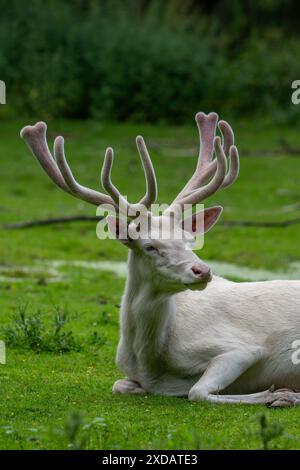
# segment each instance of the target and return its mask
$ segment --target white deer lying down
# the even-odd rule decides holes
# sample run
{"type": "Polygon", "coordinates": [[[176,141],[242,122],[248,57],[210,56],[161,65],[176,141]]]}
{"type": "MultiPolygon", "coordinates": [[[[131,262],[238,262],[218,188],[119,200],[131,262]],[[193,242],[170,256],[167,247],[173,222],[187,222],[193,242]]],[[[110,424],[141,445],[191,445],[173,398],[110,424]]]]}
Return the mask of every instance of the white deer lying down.
{"type": "MultiPolygon", "coordinates": [[[[181,240],[164,240],[156,237],[133,240],[126,234],[121,233],[119,218],[108,216],[109,230],[119,232],[119,240],[129,248],[128,275],[121,310],[121,335],[117,353],[117,365],[128,378],[119,380],[113,385],[113,391],[119,393],[185,396],[194,401],[204,400],[215,403],[268,404],[274,406],[286,406],[300,403],[300,366],[294,365],[292,358],[294,341],[300,338],[300,281],[276,281],[235,283],[211,275],[211,269],[194,254],[191,248],[194,237],[185,231],[181,240]]],[[[215,135],[218,116],[214,113],[197,113],[196,120],[200,134],[201,148],[195,173],[163,216],[146,215],[153,229],[172,216],[177,230],[182,232],[181,208],[183,204],[200,202],[219,189],[232,183],[238,175],[238,155],[231,128],[225,121],[219,121],[219,128],[223,135],[223,143],[215,135]],[[231,167],[227,172],[228,161],[231,167]]],[[[110,179],[113,156],[112,149],[107,150],[102,172],[102,183],[107,195],[79,185],[74,178],[64,156],[64,140],[58,136],[54,144],[54,159],[49,151],[46,139],[46,124],[38,123],[22,130],[21,135],[50,178],[64,191],[93,204],[110,203],[116,208],[120,200],[127,204],[110,179]]],[[[156,198],[157,192],[155,173],[143,139],[138,136],[137,145],[146,175],[147,191],[140,203],[149,208],[156,198]]],[[[204,210],[204,231],[209,230],[219,218],[222,208],[213,207],[204,210]]],[[[136,221],[130,220],[129,227],[133,228],[136,221]]],[[[193,226],[199,214],[192,216],[193,226]]]]}

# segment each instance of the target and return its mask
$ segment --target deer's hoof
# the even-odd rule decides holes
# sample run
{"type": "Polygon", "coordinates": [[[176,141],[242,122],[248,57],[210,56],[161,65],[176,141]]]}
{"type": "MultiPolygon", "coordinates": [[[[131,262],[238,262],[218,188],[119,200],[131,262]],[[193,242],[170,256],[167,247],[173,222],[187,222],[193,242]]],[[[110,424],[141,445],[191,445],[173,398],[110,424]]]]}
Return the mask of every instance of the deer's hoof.
{"type": "Polygon", "coordinates": [[[294,406],[294,403],[289,400],[282,399],[276,400],[275,401],[266,405],[273,408],[274,407],[289,407],[294,406]]]}
{"type": "Polygon", "coordinates": [[[300,404],[300,393],[298,393],[293,390],[284,388],[285,389],[279,389],[272,392],[270,398],[267,400],[266,405],[270,407],[289,407],[293,406],[298,405],[300,404]]]}
{"type": "Polygon", "coordinates": [[[207,393],[204,393],[201,389],[197,389],[197,387],[192,387],[190,391],[189,390],[188,399],[191,401],[205,401],[207,398],[207,393]]]}
{"type": "Polygon", "coordinates": [[[146,391],[136,382],[129,379],[122,379],[115,382],[112,389],[113,392],[119,394],[129,394],[142,395],[146,394],[146,391]]]}

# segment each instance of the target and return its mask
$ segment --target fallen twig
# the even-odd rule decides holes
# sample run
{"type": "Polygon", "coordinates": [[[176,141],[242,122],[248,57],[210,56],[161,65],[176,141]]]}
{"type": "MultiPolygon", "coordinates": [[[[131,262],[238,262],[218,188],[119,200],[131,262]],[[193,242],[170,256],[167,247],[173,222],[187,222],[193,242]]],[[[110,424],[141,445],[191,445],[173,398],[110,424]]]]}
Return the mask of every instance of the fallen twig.
{"type": "MultiPolygon", "coordinates": [[[[45,219],[40,219],[22,222],[18,223],[8,224],[2,225],[2,228],[7,230],[22,229],[30,228],[40,226],[46,226],[54,224],[66,223],[81,222],[96,222],[101,221],[103,217],[97,216],[92,216],[76,215],[78,216],[61,217],[57,217],[45,219]]],[[[267,221],[261,221],[229,220],[221,221],[220,225],[224,226],[233,227],[251,227],[274,228],[284,228],[288,226],[293,225],[300,223],[300,216],[295,218],[286,220],[269,222],[267,221]]]]}
{"type": "MultiPolygon", "coordinates": [[[[280,138],[282,139],[278,139],[278,147],[271,149],[264,148],[258,149],[247,149],[241,148],[240,154],[246,157],[273,157],[287,155],[296,157],[300,155],[300,148],[292,146],[286,139],[280,138]]],[[[149,141],[149,146],[160,155],[164,156],[184,158],[189,157],[194,158],[197,153],[198,148],[190,145],[185,148],[180,148],[176,141],[165,141],[160,142],[152,140],[149,141]]]]}
{"type": "Polygon", "coordinates": [[[40,219],[10,224],[5,224],[1,227],[8,230],[17,229],[21,229],[34,227],[39,226],[45,226],[55,224],[63,223],[82,222],[97,222],[103,219],[99,216],[92,216],[76,215],[78,216],[61,217],[57,217],[44,219],[40,219]]]}
{"type": "Polygon", "coordinates": [[[300,223],[300,217],[297,217],[297,218],[280,221],[276,221],[272,222],[264,221],[231,221],[229,220],[220,222],[222,226],[227,226],[232,227],[230,226],[252,227],[275,228],[284,228],[288,226],[293,225],[300,223]]]}

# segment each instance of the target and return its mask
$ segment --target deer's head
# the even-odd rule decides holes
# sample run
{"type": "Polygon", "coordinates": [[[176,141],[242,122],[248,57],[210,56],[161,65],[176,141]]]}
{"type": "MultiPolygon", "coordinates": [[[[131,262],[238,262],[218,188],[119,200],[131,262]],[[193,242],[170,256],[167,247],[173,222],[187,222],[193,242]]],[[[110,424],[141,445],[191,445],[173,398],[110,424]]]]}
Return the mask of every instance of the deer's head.
{"type": "Polygon", "coordinates": [[[161,215],[154,215],[150,210],[157,197],[157,185],[154,169],[143,138],[139,136],[136,141],[146,177],[146,194],[137,204],[131,204],[120,193],[111,180],[111,172],[113,161],[113,149],[107,149],[101,175],[102,184],[106,194],[82,186],[75,179],[66,160],[64,152],[64,138],[56,137],[54,144],[54,158],[50,153],[46,138],[46,124],[40,122],[33,126],[27,126],[21,131],[21,135],[48,175],[60,188],[72,195],[95,205],[108,205],[114,209],[117,215],[107,217],[108,228],[115,238],[127,246],[133,252],[136,263],[137,275],[142,279],[148,279],[163,290],[175,292],[189,288],[202,290],[212,278],[211,269],[193,251],[195,236],[207,232],[217,221],[222,211],[220,206],[208,208],[191,214],[187,219],[184,214],[186,206],[194,207],[220,189],[231,185],[238,175],[239,161],[237,149],[234,145],[233,131],[227,122],[220,120],[218,125],[223,137],[223,142],[219,136],[215,136],[218,117],[214,112],[209,114],[197,113],[196,118],[201,142],[199,156],[195,172],[189,181],[172,203],[161,215]],[[140,214],[135,217],[129,214],[140,214]]]}

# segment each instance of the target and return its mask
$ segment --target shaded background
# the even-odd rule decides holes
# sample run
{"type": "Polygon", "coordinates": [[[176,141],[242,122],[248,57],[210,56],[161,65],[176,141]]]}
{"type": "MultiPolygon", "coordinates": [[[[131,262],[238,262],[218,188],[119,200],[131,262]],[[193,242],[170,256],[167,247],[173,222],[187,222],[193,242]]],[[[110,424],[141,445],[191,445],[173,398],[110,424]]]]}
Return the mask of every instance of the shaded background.
{"type": "Polygon", "coordinates": [[[291,103],[291,82],[300,78],[299,26],[300,4],[295,0],[263,0],[259,1],[199,0],[119,0],[30,0],[25,2],[0,0],[0,78],[7,83],[7,106],[1,108],[1,116],[28,114],[41,117],[96,118],[100,120],[121,121],[125,120],[160,123],[184,123],[199,109],[206,111],[214,110],[224,115],[237,116],[262,114],[278,121],[299,120],[298,108],[291,103]]]}

